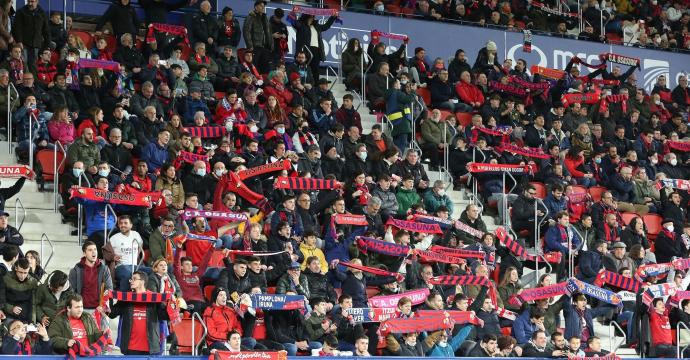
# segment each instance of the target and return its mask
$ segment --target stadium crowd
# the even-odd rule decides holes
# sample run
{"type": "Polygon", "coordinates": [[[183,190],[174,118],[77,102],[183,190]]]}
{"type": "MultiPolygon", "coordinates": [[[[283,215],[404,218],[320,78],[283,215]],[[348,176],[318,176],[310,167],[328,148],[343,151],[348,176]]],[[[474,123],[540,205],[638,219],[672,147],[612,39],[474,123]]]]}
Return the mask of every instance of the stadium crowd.
{"type": "MultiPolygon", "coordinates": [[[[459,49],[449,64],[417,47],[411,59],[404,56],[408,39],[390,54],[375,32],[367,47],[352,38],[342,55],[345,87],[357,92],[366,76],[366,102],[387,122],[364,130],[351,93],[336,99],[318,68],[324,56],[321,34],[333,24],[335,16],[321,23],[305,13],[296,21],[297,43],[294,57],[286,58],[287,27],[282,9],[266,15],[266,1],[257,0],[242,25],[228,7],[217,20],[207,0],[200,1],[188,33],[165,23],[168,12],[190,4],[140,1],[147,17],[140,22],[128,0],[116,0],[98,21],[92,49],[73,31],[64,31],[60,13],[48,14],[33,0],[16,11],[10,28],[11,1],[0,7],[0,48],[8,58],[0,65],[0,117],[11,116],[19,163],[25,163],[30,154],[66,148],[66,169],[60,178],[61,212],[66,222],[84,221],[83,258],[67,273],[58,270],[45,274],[38,252],[22,252],[23,236],[9,224],[9,213],[0,212],[0,316],[3,320],[2,354],[20,355],[76,352],[108,342],[109,318],[119,318],[117,344],[123,354],[157,354],[177,351],[175,328],[181,314],[199,313],[208,329],[205,351],[285,350],[290,355],[386,355],[406,356],[537,357],[604,356],[606,352],[594,331],[594,322],[626,324],[627,342],[657,357],[676,357],[673,329],[680,321],[690,325],[690,297],[673,303],[667,291],[642,301],[658,285],[686,290],[690,281],[684,262],[690,250],[688,123],[690,97],[686,76],[671,90],[662,74],[650,94],[636,84],[636,64],[600,67],[580,77],[581,59],[573,58],[566,68],[530,74],[525,60],[500,59],[493,40],[475,55],[459,49]],[[446,191],[452,184],[430,180],[423,163],[438,171],[446,154],[456,189],[475,181],[479,189],[475,203],[457,209],[446,191]],[[542,297],[531,290],[566,285],[601,286],[616,293],[619,302],[612,304],[583,290],[542,297]],[[540,267],[533,256],[516,250],[541,246],[554,271],[526,285],[521,282],[526,269],[540,267]],[[488,230],[482,215],[495,213],[513,236],[488,230]],[[428,323],[428,317],[470,312],[469,321],[428,323]],[[601,282],[604,275],[637,281],[635,289],[601,282]],[[372,59],[371,73],[363,74],[361,58],[366,50],[372,59]],[[495,174],[519,168],[506,185],[495,174]],[[137,39],[142,22],[148,30],[144,42],[137,39]],[[639,272],[655,262],[666,270],[639,272]],[[288,299],[306,299],[297,307],[288,299]],[[372,306],[393,299],[389,306],[372,306]]],[[[687,12],[672,19],[670,9],[683,10],[680,1],[664,12],[687,34],[687,12]]],[[[24,179],[0,191],[0,206],[21,190],[24,179]]],[[[627,1],[615,2],[620,16],[627,1]]]]}

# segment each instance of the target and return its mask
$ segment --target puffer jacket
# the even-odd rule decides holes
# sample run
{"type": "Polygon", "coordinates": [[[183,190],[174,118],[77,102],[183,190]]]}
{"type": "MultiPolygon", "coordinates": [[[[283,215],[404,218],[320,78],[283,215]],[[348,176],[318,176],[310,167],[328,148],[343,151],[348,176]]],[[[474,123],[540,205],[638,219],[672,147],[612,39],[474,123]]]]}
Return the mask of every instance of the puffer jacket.
{"type": "Polygon", "coordinates": [[[255,10],[252,10],[247,16],[244,22],[243,29],[243,35],[247,49],[258,48],[265,48],[269,50],[273,50],[273,41],[270,33],[270,28],[267,15],[264,13],[259,13],[255,10]]]}
{"type": "Polygon", "coordinates": [[[379,198],[382,202],[380,210],[383,214],[392,215],[397,213],[399,208],[397,199],[396,194],[389,189],[388,191],[383,190],[378,184],[371,192],[372,196],[379,198]]]}
{"type": "Polygon", "coordinates": [[[401,187],[396,194],[397,201],[399,206],[398,209],[398,214],[402,215],[406,214],[407,210],[411,208],[413,204],[414,205],[420,203],[421,198],[415,189],[408,190],[401,187]]]}
{"type": "Polygon", "coordinates": [[[54,320],[59,308],[64,308],[66,297],[73,293],[71,289],[68,288],[60,293],[59,298],[55,296],[56,295],[50,291],[47,283],[39,286],[36,292],[36,317],[39,322],[46,315],[51,321],[54,320]]]}
{"type": "MultiPolygon", "coordinates": [[[[66,353],[69,348],[67,344],[73,337],[72,327],[69,320],[66,312],[61,312],[52,320],[49,328],[48,329],[48,334],[53,346],[53,349],[61,353],[66,353]]],[[[102,332],[98,330],[95,320],[91,314],[87,312],[82,312],[81,320],[84,326],[89,343],[91,344],[97,341],[102,334],[102,332]]]]}
{"type": "Polygon", "coordinates": [[[451,126],[446,125],[445,122],[441,121],[436,122],[432,120],[427,120],[422,123],[421,128],[422,139],[424,144],[432,144],[437,145],[443,143],[449,143],[453,137],[453,135],[450,130],[451,126]],[[445,128],[445,138],[444,135],[444,126],[445,128]]]}
{"type": "Polygon", "coordinates": [[[310,294],[308,281],[307,277],[303,274],[300,275],[299,280],[299,284],[293,284],[289,274],[285,274],[280,277],[276,285],[276,294],[284,294],[290,291],[294,291],[299,295],[303,295],[309,299],[311,297],[310,294]]]}
{"type": "Polygon", "coordinates": [[[322,298],[334,304],[336,303],[337,299],[337,295],[330,283],[327,275],[312,272],[310,269],[305,269],[302,274],[307,278],[307,284],[310,296],[310,299],[317,298],[322,298]]]}
{"type": "Polygon", "coordinates": [[[24,281],[20,282],[14,272],[8,272],[3,278],[5,289],[4,293],[0,294],[0,303],[5,314],[13,314],[14,318],[21,320],[26,323],[36,323],[36,299],[35,292],[39,286],[36,279],[29,276],[24,281]],[[11,311],[15,306],[19,306],[22,310],[17,316],[11,311]]]}
{"type": "Polygon", "coordinates": [[[505,306],[505,308],[514,312],[520,312],[520,306],[515,306],[510,304],[509,300],[512,296],[516,295],[522,288],[521,284],[516,284],[509,283],[502,286],[499,286],[498,289],[499,296],[505,306]]]}
{"type": "Polygon", "coordinates": [[[158,177],[155,184],[155,191],[166,190],[171,190],[173,199],[173,204],[178,204],[183,205],[184,201],[185,192],[181,181],[177,178],[171,181],[162,177],[158,177]]]}

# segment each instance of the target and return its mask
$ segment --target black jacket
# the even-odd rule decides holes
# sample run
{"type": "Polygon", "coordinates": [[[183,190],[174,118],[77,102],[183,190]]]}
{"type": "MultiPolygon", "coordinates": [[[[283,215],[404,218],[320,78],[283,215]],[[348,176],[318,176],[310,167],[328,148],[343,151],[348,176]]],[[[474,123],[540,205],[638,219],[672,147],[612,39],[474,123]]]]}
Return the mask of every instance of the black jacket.
{"type": "Polygon", "coordinates": [[[202,176],[193,173],[185,176],[183,182],[183,187],[187,193],[196,193],[198,196],[198,203],[204,205],[209,203],[213,203],[213,193],[211,190],[212,185],[210,175],[202,176]]]}
{"type": "Polygon", "coordinates": [[[6,188],[0,188],[0,211],[4,211],[7,199],[14,197],[22,188],[26,180],[27,179],[23,177],[18,180],[11,186],[6,188]]]}
{"type": "Polygon", "coordinates": [[[127,5],[123,5],[121,0],[117,0],[116,2],[109,6],[105,13],[99,19],[96,26],[96,31],[100,31],[107,22],[111,23],[115,37],[119,39],[123,34],[128,33],[134,36],[137,34],[140,26],[140,22],[136,14],[134,7],[129,2],[127,5]]]}
{"type": "Polygon", "coordinates": [[[27,341],[31,335],[27,335],[25,342],[20,343],[8,334],[3,337],[2,346],[0,353],[4,355],[25,355],[29,354],[38,355],[52,355],[53,353],[50,341],[44,341],[41,339],[36,340],[33,345],[27,341]]]}
{"type": "Polygon", "coordinates": [[[126,149],[121,145],[115,145],[111,143],[107,143],[101,151],[101,161],[108,162],[111,166],[116,168],[121,171],[125,171],[129,166],[130,170],[132,166],[132,156],[130,151],[126,149]]]}
{"type": "Polygon", "coordinates": [[[113,55],[113,60],[114,60],[125,66],[128,71],[135,67],[141,67],[144,63],[142,52],[133,46],[131,47],[119,46],[113,55]]]}
{"type": "Polygon", "coordinates": [[[232,264],[227,264],[230,265],[222,270],[216,283],[216,287],[225,287],[228,291],[228,296],[235,292],[239,294],[245,293],[249,293],[251,290],[251,283],[249,278],[246,274],[242,278],[238,278],[233,269],[232,264]]]}
{"type": "Polygon", "coordinates": [[[544,350],[540,350],[535,347],[533,343],[529,342],[528,343],[524,345],[523,350],[522,357],[541,358],[548,358],[552,357],[550,352],[548,354],[546,347],[544,350]]]}
{"type": "Polygon", "coordinates": [[[310,298],[322,298],[334,304],[337,302],[337,295],[326,275],[312,272],[311,270],[307,268],[302,272],[306,277],[307,279],[310,298]]]}
{"type": "Polygon", "coordinates": [[[190,2],[187,0],[182,0],[172,3],[167,1],[147,0],[139,0],[140,6],[144,9],[145,15],[146,24],[155,23],[167,23],[167,16],[168,12],[177,10],[181,8],[186,6],[190,2]]]}
{"type": "Polygon", "coordinates": [[[265,311],[265,322],[267,333],[267,338],[279,343],[293,343],[300,341],[308,340],[308,335],[304,325],[305,319],[298,310],[289,310],[287,311],[265,311]]]}
{"type": "Polygon", "coordinates": [[[71,90],[65,89],[61,89],[56,85],[48,92],[51,98],[50,105],[50,109],[54,111],[58,106],[66,106],[70,112],[79,112],[79,105],[71,90]]]}
{"type": "MultiPolygon", "coordinates": [[[[233,77],[239,78],[241,74],[239,64],[234,56],[227,58],[221,56],[216,60],[219,70],[216,75],[221,78],[226,79],[233,77]]],[[[223,91],[227,89],[217,89],[223,91]]]]}
{"type": "MultiPolygon", "coordinates": [[[[158,354],[161,352],[160,345],[160,326],[159,321],[164,320],[169,320],[165,303],[148,303],[146,313],[147,334],[150,354],[158,354]]],[[[134,303],[130,302],[118,301],[115,305],[111,298],[110,303],[111,312],[109,316],[112,320],[120,315],[120,326],[119,330],[121,335],[124,339],[129,339],[131,336],[133,321],[134,303]]],[[[129,341],[123,341],[120,345],[121,352],[125,355],[128,351],[129,341]]]]}
{"type": "Polygon", "coordinates": [[[43,49],[48,47],[51,40],[47,12],[38,5],[36,9],[32,10],[28,6],[24,6],[16,12],[13,26],[12,27],[12,35],[16,43],[21,43],[26,47],[43,49]]]}
{"type": "MultiPolygon", "coordinates": [[[[295,25],[296,31],[296,48],[298,51],[304,49],[304,47],[308,47],[311,42],[311,35],[312,33],[310,27],[303,21],[297,21],[295,25]]],[[[320,54],[318,59],[325,59],[325,52],[322,37],[322,32],[327,31],[333,24],[338,17],[332,16],[323,24],[319,24],[315,18],[312,24],[316,30],[318,41],[320,54]]],[[[306,49],[305,52],[310,53],[306,49]]]]}
{"type": "Polygon", "coordinates": [[[196,41],[206,43],[208,44],[208,39],[209,37],[215,40],[218,35],[219,27],[214,15],[209,14],[204,14],[200,12],[192,18],[192,34],[195,40],[196,41]]]}
{"type": "Polygon", "coordinates": [[[658,235],[655,241],[655,252],[657,260],[657,263],[663,263],[670,262],[673,257],[679,257],[681,258],[686,256],[688,252],[685,247],[680,237],[677,233],[673,233],[673,238],[669,237],[666,230],[664,228],[658,235]]]}
{"type": "Polygon", "coordinates": [[[232,22],[232,33],[230,37],[227,36],[225,30],[226,26],[225,22],[221,16],[218,22],[218,33],[214,38],[218,46],[222,46],[229,45],[233,47],[237,47],[241,39],[241,28],[238,19],[233,17],[232,22]]]}

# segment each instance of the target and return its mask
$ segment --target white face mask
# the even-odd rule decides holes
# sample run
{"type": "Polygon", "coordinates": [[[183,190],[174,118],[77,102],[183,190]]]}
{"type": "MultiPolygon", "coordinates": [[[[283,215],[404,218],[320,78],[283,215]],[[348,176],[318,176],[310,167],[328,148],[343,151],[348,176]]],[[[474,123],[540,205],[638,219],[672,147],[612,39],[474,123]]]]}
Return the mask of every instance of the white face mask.
{"type": "Polygon", "coordinates": [[[215,175],[218,177],[220,177],[225,173],[224,170],[220,169],[216,169],[218,170],[215,170],[215,175]]]}
{"type": "Polygon", "coordinates": [[[227,131],[231,131],[233,128],[233,122],[231,121],[227,121],[225,125],[225,127],[227,131]]]}
{"type": "Polygon", "coordinates": [[[206,175],[206,170],[202,168],[203,169],[197,169],[196,171],[197,175],[202,176],[202,177],[206,175]]]}
{"type": "Polygon", "coordinates": [[[358,155],[362,161],[366,161],[368,153],[366,152],[361,152],[359,153],[358,154],[358,155]]]}
{"type": "Polygon", "coordinates": [[[384,5],[382,4],[380,4],[376,6],[376,11],[384,11],[385,9],[384,5]]]}
{"type": "Polygon", "coordinates": [[[674,232],[674,226],[673,224],[669,224],[671,225],[666,226],[666,230],[670,232],[674,232]]]}
{"type": "Polygon", "coordinates": [[[258,127],[255,125],[254,125],[250,127],[250,132],[254,133],[258,131],[258,127]]]}
{"type": "Polygon", "coordinates": [[[674,159],[669,160],[669,164],[672,166],[676,166],[677,164],[677,159],[673,158],[674,159]]]}
{"type": "Polygon", "coordinates": [[[658,105],[662,104],[661,103],[661,101],[659,100],[655,100],[655,104],[658,105]]]}

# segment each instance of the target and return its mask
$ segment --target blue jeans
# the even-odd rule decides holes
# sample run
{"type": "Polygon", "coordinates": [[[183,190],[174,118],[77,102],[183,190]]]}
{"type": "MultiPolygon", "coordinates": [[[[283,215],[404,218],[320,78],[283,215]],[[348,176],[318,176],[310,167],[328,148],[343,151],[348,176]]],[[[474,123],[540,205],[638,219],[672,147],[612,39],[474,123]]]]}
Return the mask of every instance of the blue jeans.
{"type": "Polygon", "coordinates": [[[578,178],[576,179],[577,183],[587,188],[591,187],[596,185],[596,180],[593,178],[589,178],[581,177],[583,178],[578,178]]]}
{"type": "Polygon", "coordinates": [[[133,272],[137,270],[140,270],[144,272],[148,275],[152,274],[151,273],[151,269],[143,265],[138,267],[131,265],[120,265],[115,268],[115,279],[116,283],[119,282],[119,291],[130,291],[129,279],[130,279],[133,272]]]}
{"type": "Polygon", "coordinates": [[[633,323],[633,317],[634,313],[631,311],[623,311],[622,313],[617,316],[616,321],[617,323],[621,324],[626,321],[627,321],[627,330],[626,328],[628,340],[629,339],[630,339],[632,334],[634,321],[633,323]]]}
{"type": "MultiPolygon", "coordinates": [[[[295,356],[297,352],[297,346],[293,343],[283,343],[283,347],[284,346],[288,356],[295,356]]],[[[312,341],[308,341],[309,349],[309,351],[316,349],[322,348],[322,344],[319,342],[312,341]]]]}
{"type": "Polygon", "coordinates": [[[224,235],[217,239],[216,239],[214,247],[217,249],[231,249],[233,241],[233,240],[232,236],[228,235],[224,235]]]}

